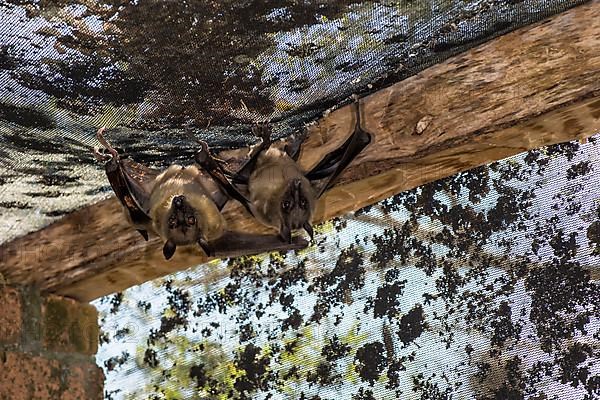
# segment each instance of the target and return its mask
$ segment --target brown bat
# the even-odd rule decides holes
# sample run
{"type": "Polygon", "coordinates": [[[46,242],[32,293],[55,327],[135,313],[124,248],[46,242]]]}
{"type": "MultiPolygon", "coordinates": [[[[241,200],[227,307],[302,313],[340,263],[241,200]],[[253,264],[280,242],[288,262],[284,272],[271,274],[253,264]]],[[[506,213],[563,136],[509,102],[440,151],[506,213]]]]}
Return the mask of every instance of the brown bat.
{"type": "Polygon", "coordinates": [[[359,101],[353,103],[355,118],[354,133],[341,147],[330,153],[312,170],[305,173],[297,164],[301,141],[297,139],[283,150],[271,146],[271,129],[266,125],[259,125],[252,131],[262,138],[261,143],[253,149],[246,164],[235,174],[228,171],[207,152],[197,154],[196,160],[221,186],[230,196],[240,201],[253,216],[263,224],[277,229],[281,237],[288,243],[292,243],[292,230],[304,229],[313,238],[312,218],[317,200],[334,182],[339,175],[370,142],[372,136],[361,128],[359,101]]]}
{"type": "MultiPolygon", "coordinates": [[[[104,127],[97,132],[97,138],[106,149],[104,153],[95,150],[94,154],[100,160],[105,162],[105,168],[108,179],[116,195],[124,207],[125,217],[147,241],[149,232],[153,232],[164,240],[163,253],[166,259],[170,259],[176,251],[177,246],[196,244],[200,246],[208,256],[218,253],[228,256],[243,254],[254,254],[267,251],[306,247],[306,241],[297,241],[291,246],[283,247],[280,238],[275,235],[252,235],[228,231],[221,210],[229,199],[227,192],[197,165],[184,166],[173,164],[163,171],[151,168],[123,156],[107,142],[103,135],[104,127]]],[[[200,154],[208,154],[208,148],[205,142],[201,142],[200,154]]]]}

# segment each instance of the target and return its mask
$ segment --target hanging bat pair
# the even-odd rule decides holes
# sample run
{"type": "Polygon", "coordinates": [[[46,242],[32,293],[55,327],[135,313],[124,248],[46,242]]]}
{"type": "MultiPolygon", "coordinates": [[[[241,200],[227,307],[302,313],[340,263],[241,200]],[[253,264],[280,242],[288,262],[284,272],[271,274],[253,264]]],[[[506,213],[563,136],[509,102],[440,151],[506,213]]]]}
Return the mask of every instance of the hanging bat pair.
{"type": "Polygon", "coordinates": [[[229,172],[222,162],[211,155],[206,143],[200,141],[200,150],[194,155],[195,164],[188,166],[172,165],[163,171],[151,168],[123,156],[105,140],[103,127],[98,131],[97,138],[106,149],[103,153],[95,150],[94,154],[100,160],[105,162],[105,171],[113,190],[124,207],[125,217],[147,241],[149,230],[164,239],[163,254],[166,259],[171,259],[178,246],[198,244],[208,256],[219,254],[229,255],[246,254],[305,247],[308,243],[300,238],[292,238],[292,232],[302,228],[313,238],[312,217],[317,200],[332,184],[337,177],[370,141],[370,135],[361,129],[358,101],[353,104],[356,117],[354,131],[350,138],[338,149],[328,154],[317,166],[307,173],[302,172],[296,162],[302,141],[298,139],[283,150],[272,146],[269,127],[261,124],[253,130],[263,140],[251,151],[249,159],[237,173],[229,172]],[[278,230],[279,235],[251,235],[228,230],[221,210],[230,198],[237,199],[260,222],[278,230]]]}

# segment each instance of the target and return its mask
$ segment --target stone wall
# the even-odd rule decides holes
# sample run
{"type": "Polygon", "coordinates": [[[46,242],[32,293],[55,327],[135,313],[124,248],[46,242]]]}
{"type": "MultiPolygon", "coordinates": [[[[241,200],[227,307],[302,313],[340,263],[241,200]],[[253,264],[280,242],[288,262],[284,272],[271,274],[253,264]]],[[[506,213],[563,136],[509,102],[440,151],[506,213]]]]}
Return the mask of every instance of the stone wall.
{"type": "Polygon", "coordinates": [[[35,289],[4,286],[0,282],[0,400],[46,400],[50,399],[71,400],[80,399],[91,400],[103,398],[103,371],[96,365],[94,357],[97,350],[99,332],[96,309],[91,305],[56,296],[43,296],[35,289]]]}

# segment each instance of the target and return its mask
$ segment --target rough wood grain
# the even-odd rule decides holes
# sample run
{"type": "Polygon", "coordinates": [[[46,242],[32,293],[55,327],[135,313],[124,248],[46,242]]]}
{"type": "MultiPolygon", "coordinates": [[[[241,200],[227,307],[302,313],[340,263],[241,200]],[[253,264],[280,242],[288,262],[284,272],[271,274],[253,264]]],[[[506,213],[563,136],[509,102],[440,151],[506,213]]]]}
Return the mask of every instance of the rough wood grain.
{"type": "MultiPolygon", "coordinates": [[[[362,99],[364,127],[374,135],[374,142],[353,163],[336,186],[323,197],[318,206],[317,220],[322,221],[373,203],[397,193],[449,175],[536,147],[586,137],[600,131],[600,0],[596,0],[536,25],[515,31],[432,67],[419,74],[362,99]]],[[[115,199],[109,199],[73,213],[45,229],[20,238],[0,248],[0,272],[11,283],[37,283],[45,290],[87,301],[206,261],[195,248],[179,250],[171,261],[164,261],[157,238],[147,243],[120,218],[120,207],[115,199]]],[[[345,107],[329,114],[312,127],[301,154],[301,164],[307,168],[316,164],[322,156],[338,146],[347,138],[353,122],[349,108],[345,107]]],[[[232,203],[225,210],[231,228],[248,232],[267,232],[264,228],[247,216],[242,208],[232,203]]],[[[240,154],[232,151],[222,157],[240,154]]],[[[207,266],[207,280],[211,272],[207,266]]]]}

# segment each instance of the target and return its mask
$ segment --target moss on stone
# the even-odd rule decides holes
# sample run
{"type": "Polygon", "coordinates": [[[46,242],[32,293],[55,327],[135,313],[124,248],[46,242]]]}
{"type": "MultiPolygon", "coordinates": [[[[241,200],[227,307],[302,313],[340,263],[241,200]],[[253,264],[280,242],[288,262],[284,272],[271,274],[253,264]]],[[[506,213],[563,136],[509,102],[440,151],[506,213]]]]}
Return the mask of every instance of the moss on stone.
{"type": "Polygon", "coordinates": [[[94,307],[88,304],[80,304],[70,300],[59,298],[51,297],[46,300],[44,310],[44,339],[45,345],[48,350],[72,352],[94,355],[97,350],[97,343],[99,331],[97,320],[97,312],[94,307]]]}
{"type": "Polygon", "coordinates": [[[68,321],[69,313],[67,306],[61,299],[53,298],[48,298],[46,301],[44,313],[44,338],[46,343],[51,346],[60,346],[61,336],[65,329],[65,325],[68,321]]]}

